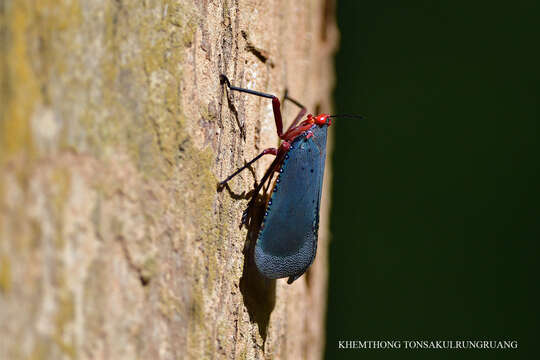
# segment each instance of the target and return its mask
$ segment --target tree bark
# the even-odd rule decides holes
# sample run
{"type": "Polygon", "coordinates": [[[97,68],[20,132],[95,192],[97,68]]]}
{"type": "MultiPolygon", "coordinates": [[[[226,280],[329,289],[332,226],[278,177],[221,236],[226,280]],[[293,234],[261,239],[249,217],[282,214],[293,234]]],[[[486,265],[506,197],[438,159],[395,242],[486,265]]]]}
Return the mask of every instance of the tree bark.
{"type": "MultiPolygon", "coordinates": [[[[333,81],[332,56],[337,40],[332,1],[157,0],[71,1],[4,0],[0,5],[1,18],[0,221],[0,359],[214,359],[320,359],[324,345],[328,192],[324,193],[317,259],[307,274],[289,286],[284,280],[273,281],[262,278],[253,266],[249,250],[255,240],[252,229],[239,228],[241,215],[255,181],[259,180],[272,159],[264,159],[220,190],[216,183],[264,149],[278,145],[270,100],[229,92],[219,83],[219,73],[225,73],[235,85],[272,93],[281,98],[286,88],[312,112],[330,111],[329,97],[333,81]]],[[[290,121],[298,109],[285,105],[283,118],[290,121]]]]}

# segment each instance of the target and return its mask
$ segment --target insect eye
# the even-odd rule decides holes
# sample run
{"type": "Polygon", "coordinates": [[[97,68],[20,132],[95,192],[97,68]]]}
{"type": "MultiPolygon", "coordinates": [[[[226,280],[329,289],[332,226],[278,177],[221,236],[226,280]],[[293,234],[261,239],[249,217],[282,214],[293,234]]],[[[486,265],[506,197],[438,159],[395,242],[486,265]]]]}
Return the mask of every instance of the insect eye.
{"type": "Polygon", "coordinates": [[[315,118],[315,122],[316,124],[321,126],[324,125],[329,125],[329,115],[327,114],[320,114],[315,118]]]}

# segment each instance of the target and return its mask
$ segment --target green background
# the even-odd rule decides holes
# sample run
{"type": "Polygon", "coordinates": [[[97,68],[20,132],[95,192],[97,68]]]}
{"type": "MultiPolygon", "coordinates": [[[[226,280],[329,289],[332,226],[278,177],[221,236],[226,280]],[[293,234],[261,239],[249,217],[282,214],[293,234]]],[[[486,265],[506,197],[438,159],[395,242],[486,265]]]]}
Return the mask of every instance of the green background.
{"type": "Polygon", "coordinates": [[[337,86],[335,93],[336,113],[357,113],[365,116],[365,120],[337,119],[334,123],[333,177],[326,359],[370,358],[456,358],[527,358],[538,354],[540,346],[538,257],[540,234],[539,104],[540,100],[540,2],[428,1],[376,2],[338,1],[338,23],[341,33],[341,48],[336,58],[337,86]],[[406,351],[386,350],[338,350],[337,340],[518,340],[519,350],[406,351]]]}

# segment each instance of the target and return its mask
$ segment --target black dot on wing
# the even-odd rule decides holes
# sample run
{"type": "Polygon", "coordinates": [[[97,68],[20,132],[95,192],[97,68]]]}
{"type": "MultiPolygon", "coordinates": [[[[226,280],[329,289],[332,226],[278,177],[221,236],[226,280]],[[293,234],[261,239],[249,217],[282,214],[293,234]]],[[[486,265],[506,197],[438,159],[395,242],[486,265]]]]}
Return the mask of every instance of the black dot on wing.
{"type": "Polygon", "coordinates": [[[310,172],[313,173],[314,171],[314,169],[311,169],[310,172]]]}

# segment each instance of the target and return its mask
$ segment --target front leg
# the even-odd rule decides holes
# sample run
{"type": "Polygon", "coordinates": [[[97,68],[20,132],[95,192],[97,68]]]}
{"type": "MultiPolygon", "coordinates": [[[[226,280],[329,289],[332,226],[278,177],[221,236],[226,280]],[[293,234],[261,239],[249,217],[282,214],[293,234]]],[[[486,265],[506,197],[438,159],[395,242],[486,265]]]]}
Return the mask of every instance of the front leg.
{"type": "Polygon", "coordinates": [[[279,99],[274,95],[252,90],[238,87],[232,86],[228,78],[223,74],[220,75],[220,80],[222,84],[225,83],[230,90],[242,92],[254,95],[271,99],[276,127],[277,133],[280,139],[283,138],[283,125],[279,99]]]}

